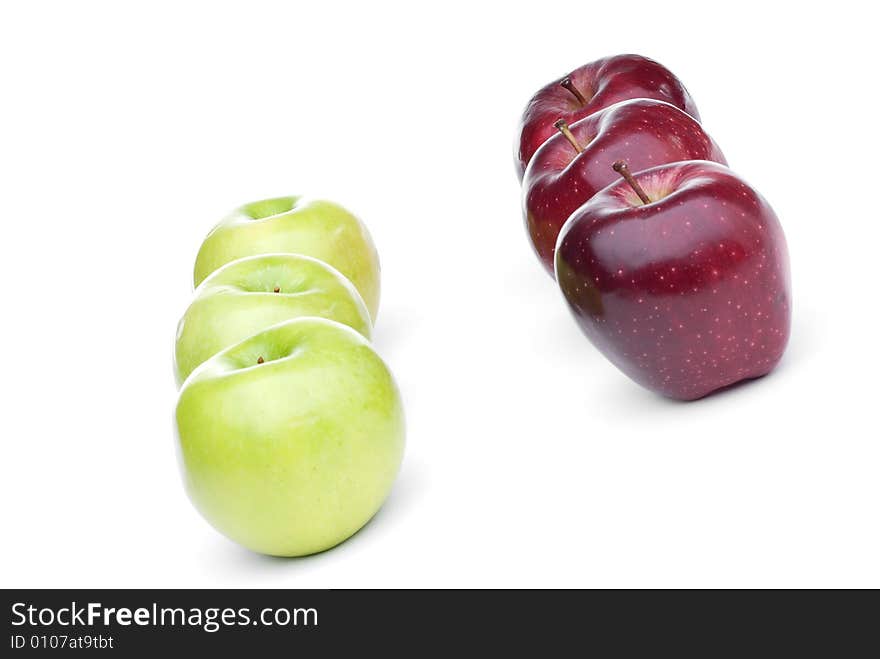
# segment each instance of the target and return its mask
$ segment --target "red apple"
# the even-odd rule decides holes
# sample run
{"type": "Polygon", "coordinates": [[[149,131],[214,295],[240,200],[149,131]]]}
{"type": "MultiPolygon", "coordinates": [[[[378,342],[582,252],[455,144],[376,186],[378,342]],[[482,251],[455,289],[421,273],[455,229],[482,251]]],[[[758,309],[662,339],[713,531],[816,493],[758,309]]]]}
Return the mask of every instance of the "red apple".
{"type": "Polygon", "coordinates": [[[645,57],[630,54],[604,58],[580,67],[569,74],[545,86],[532,97],[522,116],[516,150],[516,166],[520,181],[531,157],[544,141],[555,133],[554,124],[559,118],[569,124],[620,101],[637,98],[650,98],[667,101],[699,120],[697,109],[685,87],[670,71],[658,63],[645,57]]]}
{"type": "Polygon", "coordinates": [[[705,160],[665,164],[631,175],[624,164],[616,163],[616,169],[626,177],[610,185],[574,212],[560,233],[556,254],[556,279],[583,333],[622,371],[641,385],[672,398],[693,400],[736,382],[765,375],[779,362],[789,338],[791,306],[789,265],[785,236],[774,212],[762,196],[728,168],[705,160]]]}
{"type": "Polygon", "coordinates": [[[523,210],[530,238],[537,254],[552,276],[554,267],[553,254],[559,232],[570,214],[600,190],[620,177],[611,167],[616,160],[626,160],[634,171],[666,163],[688,160],[710,160],[726,164],[722,151],[690,115],[665,102],[648,99],[638,99],[618,103],[580,120],[569,127],[561,120],[557,124],[560,132],[548,139],[535,153],[526,170],[523,182],[523,210]]]}

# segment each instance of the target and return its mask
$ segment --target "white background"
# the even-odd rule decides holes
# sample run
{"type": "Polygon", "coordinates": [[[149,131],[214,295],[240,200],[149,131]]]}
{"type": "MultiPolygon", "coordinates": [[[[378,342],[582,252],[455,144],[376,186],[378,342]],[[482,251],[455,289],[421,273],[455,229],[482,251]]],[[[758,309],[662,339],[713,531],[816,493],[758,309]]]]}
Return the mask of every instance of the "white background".
{"type": "Polygon", "coordinates": [[[2,198],[2,533],[0,586],[292,587],[433,586],[880,586],[880,450],[876,425],[878,353],[877,71],[876,26],[856,3],[738,4],[724,9],[702,2],[557,2],[549,3],[190,3],[6,2],[0,12],[0,194],[2,198]],[[171,346],[176,323],[191,298],[191,267],[202,237],[227,211],[248,200],[299,192],[330,197],[357,211],[373,232],[383,263],[383,300],[374,339],[402,387],[408,416],[408,447],[402,472],[387,505],[363,531],[335,550],[301,560],[254,556],[221,537],[198,516],[183,491],[173,446],[171,346]],[[657,58],[685,81],[728,161],[772,202],[785,227],[792,256],[795,305],[793,336],[782,365],[768,378],[693,404],[672,403],[642,389],[617,372],[578,332],[556,288],[532,255],[522,224],[511,149],[521,107],[538,87],[583,62],[624,51],[657,58]]]}

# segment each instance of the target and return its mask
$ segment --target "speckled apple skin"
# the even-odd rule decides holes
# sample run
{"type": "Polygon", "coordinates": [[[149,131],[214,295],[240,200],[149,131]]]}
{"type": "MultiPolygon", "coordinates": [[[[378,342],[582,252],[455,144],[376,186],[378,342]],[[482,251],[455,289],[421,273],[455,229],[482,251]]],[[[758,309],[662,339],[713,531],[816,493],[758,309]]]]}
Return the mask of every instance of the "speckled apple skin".
{"type": "Polygon", "coordinates": [[[589,63],[550,83],[537,92],[528,103],[522,116],[516,142],[515,164],[520,181],[530,159],[537,150],[556,130],[553,125],[560,117],[569,124],[623,100],[638,98],[651,98],[669,102],[699,120],[697,108],[686,88],[674,74],[656,61],[634,54],[624,54],[605,58],[589,63]],[[568,90],[559,84],[568,76],[585,100],[583,104],[568,90]]]}
{"type": "Polygon", "coordinates": [[[637,99],[617,103],[571,125],[570,130],[584,150],[579,154],[566,138],[558,132],[547,140],[536,152],[528,166],[523,181],[523,211],[528,232],[536,253],[552,277],[554,272],[554,251],[559,232],[570,214],[599,191],[620,177],[611,167],[616,160],[625,160],[632,172],[667,163],[689,160],[707,160],[727,164],[720,148],[690,115],[668,103],[651,99],[637,99]]]}
{"type": "Polygon", "coordinates": [[[676,399],[693,400],[742,380],[767,375],[779,362],[790,336],[791,292],[789,263],[785,237],[776,215],[762,196],[729,169],[714,163],[695,161],[660,166],[634,175],[652,199],[665,194],[661,200],[643,206],[623,179],[599,192],[573,214],[561,232],[556,252],[556,273],[559,286],[584,333],[620,370],[644,387],[676,399]]]}

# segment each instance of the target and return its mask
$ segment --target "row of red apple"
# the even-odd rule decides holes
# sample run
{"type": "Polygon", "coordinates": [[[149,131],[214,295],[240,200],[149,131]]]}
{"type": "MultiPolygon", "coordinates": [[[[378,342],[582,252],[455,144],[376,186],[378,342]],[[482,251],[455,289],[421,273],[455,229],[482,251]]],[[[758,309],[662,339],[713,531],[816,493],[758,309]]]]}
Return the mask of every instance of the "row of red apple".
{"type": "Polygon", "coordinates": [[[701,125],[695,102],[679,79],[659,63],[638,55],[621,55],[594,61],[543,87],[530,100],[521,119],[515,162],[523,187],[523,210],[529,236],[540,261],[556,280],[578,324],[593,344],[616,366],[637,383],[672,398],[692,400],[746,379],[764,376],[778,364],[788,341],[791,321],[791,291],[788,252],[782,228],[772,208],[758,192],[729,168],[721,150],[701,125]]]}

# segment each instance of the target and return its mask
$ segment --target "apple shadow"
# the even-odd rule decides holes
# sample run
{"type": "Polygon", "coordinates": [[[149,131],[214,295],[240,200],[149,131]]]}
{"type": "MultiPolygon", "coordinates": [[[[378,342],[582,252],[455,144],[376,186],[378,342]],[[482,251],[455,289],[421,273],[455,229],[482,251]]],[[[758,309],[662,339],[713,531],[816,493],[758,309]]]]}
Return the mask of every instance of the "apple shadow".
{"type": "Polygon", "coordinates": [[[788,370],[794,366],[808,362],[812,355],[817,354],[818,346],[823,342],[817,329],[822,324],[812,310],[808,309],[800,312],[796,311],[794,315],[789,343],[781,360],[774,371],[788,370]]]}
{"type": "Polygon", "coordinates": [[[316,553],[298,557],[287,557],[266,555],[251,551],[231,541],[226,542],[227,553],[221,558],[225,568],[230,566],[239,574],[261,575],[283,570],[302,569],[331,560],[336,556],[364,543],[380,527],[409,508],[421,489],[421,482],[418,475],[419,469],[405,463],[386,501],[376,514],[351,536],[337,545],[316,553]]]}
{"type": "Polygon", "coordinates": [[[377,351],[383,356],[392,355],[417,328],[419,323],[418,317],[405,307],[393,306],[379,311],[376,324],[372,333],[372,342],[377,351]]]}
{"type": "Polygon", "coordinates": [[[545,300],[550,295],[556,295],[562,301],[562,295],[554,280],[548,273],[543,271],[543,267],[533,255],[523,255],[514,262],[507,262],[507,267],[503,267],[503,273],[500,279],[508,290],[519,298],[527,297],[539,301],[545,300]]]}
{"type": "Polygon", "coordinates": [[[504,269],[503,281],[505,294],[502,305],[521,306],[525,302],[529,311],[517,321],[524,333],[521,340],[529,342],[530,349],[547,359],[550,366],[557,361],[570,362],[574,359],[586,369],[593,360],[603,358],[582,331],[568,307],[564,297],[553,278],[546,273],[536,259],[530,257],[528,263],[519,262],[504,269]]]}

